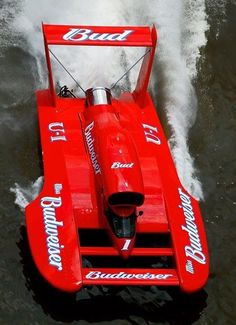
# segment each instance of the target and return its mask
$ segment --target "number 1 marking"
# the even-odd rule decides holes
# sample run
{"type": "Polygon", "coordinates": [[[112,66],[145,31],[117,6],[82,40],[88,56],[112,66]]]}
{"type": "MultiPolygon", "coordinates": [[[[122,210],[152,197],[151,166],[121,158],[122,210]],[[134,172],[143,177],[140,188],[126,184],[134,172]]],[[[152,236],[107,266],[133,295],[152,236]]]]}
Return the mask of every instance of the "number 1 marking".
{"type": "Polygon", "coordinates": [[[122,251],[130,249],[129,248],[129,244],[130,246],[131,239],[126,239],[124,245],[122,249],[122,251]]]}

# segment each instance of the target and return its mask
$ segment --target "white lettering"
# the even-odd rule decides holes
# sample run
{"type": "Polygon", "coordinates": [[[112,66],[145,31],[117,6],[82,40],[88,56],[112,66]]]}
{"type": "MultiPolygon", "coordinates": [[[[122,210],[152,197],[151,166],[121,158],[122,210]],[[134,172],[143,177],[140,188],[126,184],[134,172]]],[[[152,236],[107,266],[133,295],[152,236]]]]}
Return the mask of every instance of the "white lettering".
{"type": "Polygon", "coordinates": [[[87,29],[78,29],[72,28],[69,32],[62,36],[64,40],[75,41],[77,41],[75,42],[89,40],[96,41],[125,41],[129,35],[134,32],[131,30],[126,30],[125,29],[123,33],[117,33],[113,34],[109,33],[102,33],[104,34],[98,33],[93,33],[93,30],[87,29]]]}
{"type": "Polygon", "coordinates": [[[62,184],[55,184],[54,186],[54,190],[56,195],[60,195],[62,188],[62,184]]]}
{"type": "Polygon", "coordinates": [[[147,124],[142,124],[143,128],[145,129],[144,134],[147,142],[153,143],[157,145],[160,145],[161,143],[161,141],[158,135],[158,131],[157,127],[152,126],[147,124]],[[146,130],[147,128],[147,132],[146,130]]]}
{"type": "Polygon", "coordinates": [[[129,248],[129,244],[130,246],[131,239],[126,239],[124,244],[121,250],[124,251],[124,250],[128,250],[129,248]]]}
{"type": "Polygon", "coordinates": [[[53,133],[53,134],[50,138],[52,142],[57,141],[67,141],[66,136],[63,134],[65,133],[64,124],[61,122],[52,122],[54,123],[50,123],[48,127],[49,131],[53,133]]]}
{"type": "Polygon", "coordinates": [[[185,253],[187,257],[190,257],[201,264],[206,264],[206,258],[204,254],[200,250],[194,249],[190,246],[185,246],[185,253]]]}
{"type": "Polygon", "coordinates": [[[101,171],[100,166],[98,162],[97,157],[94,146],[94,140],[92,136],[91,132],[94,126],[94,122],[93,120],[85,129],[85,136],[89,153],[90,155],[91,161],[96,175],[97,174],[101,174],[101,171]]]}
{"type": "Polygon", "coordinates": [[[60,207],[62,203],[61,197],[43,197],[40,204],[43,209],[43,214],[45,231],[47,235],[47,240],[46,238],[47,243],[49,264],[55,267],[60,271],[63,270],[60,253],[61,255],[61,250],[64,246],[60,245],[58,235],[58,227],[62,227],[63,225],[63,221],[57,221],[56,218],[56,209],[60,207]]]}
{"type": "Polygon", "coordinates": [[[121,272],[117,273],[103,273],[100,271],[91,271],[86,275],[86,279],[111,279],[142,279],[147,280],[152,279],[150,280],[158,279],[156,280],[163,279],[167,279],[173,276],[172,274],[163,274],[141,273],[137,274],[121,272]]]}
{"type": "Polygon", "coordinates": [[[186,271],[190,273],[194,274],[194,270],[192,261],[188,260],[187,259],[186,266],[186,271]]]}
{"type": "Polygon", "coordinates": [[[64,136],[51,136],[50,138],[52,142],[57,141],[67,141],[66,137],[64,136]]]}
{"type": "MultiPolygon", "coordinates": [[[[187,232],[189,237],[190,243],[190,245],[186,245],[185,248],[185,255],[195,261],[201,264],[206,264],[206,257],[204,254],[203,255],[201,242],[197,225],[195,221],[195,217],[192,205],[190,196],[189,196],[183,192],[181,188],[178,189],[181,201],[181,205],[178,207],[183,209],[184,217],[185,217],[186,225],[181,226],[182,230],[187,232]]],[[[186,266],[186,271],[190,273],[194,274],[194,269],[191,260],[188,260],[186,266]]]]}
{"type": "Polygon", "coordinates": [[[87,40],[88,39],[88,35],[92,32],[91,31],[90,29],[73,29],[75,28],[71,29],[68,33],[66,33],[63,37],[64,40],[79,41],[87,40]],[[80,35],[79,39],[74,37],[77,36],[80,35]]]}
{"type": "Polygon", "coordinates": [[[50,131],[55,132],[60,132],[65,133],[64,126],[65,125],[61,122],[52,122],[54,123],[50,123],[48,127],[50,131]]]}
{"type": "MultiPolygon", "coordinates": [[[[46,208],[49,207],[56,207],[54,208],[60,207],[62,203],[61,201],[61,197],[45,197],[41,199],[41,206],[46,208]]],[[[56,210],[50,210],[50,212],[54,211],[56,210]]],[[[47,212],[48,212],[48,210],[44,210],[47,212]]]]}
{"type": "Polygon", "coordinates": [[[125,163],[117,162],[113,162],[112,167],[111,165],[111,169],[126,168],[132,168],[134,165],[134,163],[125,163]]]}

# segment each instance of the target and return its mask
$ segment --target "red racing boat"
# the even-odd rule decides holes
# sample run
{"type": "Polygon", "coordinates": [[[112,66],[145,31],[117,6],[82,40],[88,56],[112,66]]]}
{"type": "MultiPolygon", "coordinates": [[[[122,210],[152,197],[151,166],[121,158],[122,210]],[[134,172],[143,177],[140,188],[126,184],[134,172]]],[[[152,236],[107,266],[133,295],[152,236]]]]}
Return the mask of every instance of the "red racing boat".
{"type": "Polygon", "coordinates": [[[197,291],[205,285],[209,271],[209,261],[206,237],[198,203],[184,188],[180,183],[162,127],[147,89],[156,47],[157,35],[155,27],[127,27],[43,25],[46,58],[49,76],[49,89],[37,91],[37,99],[44,167],[44,186],[38,197],[26,207],[26,223],[29,242],[34,260],[43,277],[52,285],[63,291],[74,292],[88,285],[137,285],[178,286],[184,291],[189,293],[197,291]],[[146,47],[147,51],[144,55],[135,90],[131,92],[122,93],[119,98],[113,98],[110,89],[97,87],[86,90],[84,98],[77,98],[64,86],[58,96],[55,91],[50,59],[50,45],[146,47]],[[146,261],[154,261],[148,267],[146,261]]]}

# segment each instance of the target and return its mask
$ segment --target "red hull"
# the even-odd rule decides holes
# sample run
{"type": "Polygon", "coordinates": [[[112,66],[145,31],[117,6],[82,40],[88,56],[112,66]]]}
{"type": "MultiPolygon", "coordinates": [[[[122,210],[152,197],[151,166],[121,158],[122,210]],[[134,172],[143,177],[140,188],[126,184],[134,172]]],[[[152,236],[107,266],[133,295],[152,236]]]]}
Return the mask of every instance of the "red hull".
{"type": "MultiPolygon", "coordinates": [[[[48,282],[59,289],[70,292],[77,291],[84,285],[179,285],[184,292],[193,292],[202,288],[206,282],[209,270],[209,261],[206,238],[198,203],[183,187],[179,180],[165,136],[151,99],[146,88],[148,83],[156,42],[154,30],[130,27],[133,31],[131,40],[125,44],[135,46],[135,31],[139,32],[137,41],[153,48],[151,54],[144,59],[135,93],[124,93],[119,99],[112,99],[110,104],[92,105],[88,107],[83,98],[57,98],[54,93],[47,46],[48,29],[45,30],[45,44],[49,71],[50,89],[37,92],[37,99],[44,167],[44,186],[40,195],[26,207],[26,224],[31,249],[36,265],[48,282]],[[107,207],[120,208],[115,202],[117,193],[126,193],[129,200],[139,200],[133,204],[137,217],[135,235],[131,237],[118,238],[111,229],[105,212],[107,207]],[[167,268],[126,268],[84,267],[82,260],[84,256],[110,256],[120,259],[129,259],[142,256],[172,258],[172,266],[167,268]],[[81,242],[80,231],[93,229],[106,231],[111,239],[110,246],[99,246],[85,245],[81,242]],[[152,247],[148,245],[136,247],[136,237],[145,235],[147,239],[155,233],[157,238],[163,234],[171,237],[168,246],[152,247]]],[[[55,44],[59,44],[55,31],[53,38],[55,44]]],[[[53,25],[49,31],[55,30],[61,32],[53,25]]],[[[125,28],[121,28],[117,30],[121,34],[125,28]]],[[[66,26],[63,26],[63,33],[66,33],[66,26]]]]}

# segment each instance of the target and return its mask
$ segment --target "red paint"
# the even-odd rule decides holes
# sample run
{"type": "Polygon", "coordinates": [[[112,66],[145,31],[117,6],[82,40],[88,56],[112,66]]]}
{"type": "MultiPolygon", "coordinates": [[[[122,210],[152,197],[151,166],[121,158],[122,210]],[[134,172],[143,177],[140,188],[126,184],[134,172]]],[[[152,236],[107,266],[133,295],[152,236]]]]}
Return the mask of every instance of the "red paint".
{"type": "Polygon", "coordinates": [[[209,270],[209,260],[205,233],[198,202],[188,194],[180,183],[165,136],[154,106],[147,90],[156,43],[156,29],[147,27],[84,27],[96,33],[108,33],[110,38],[116,38],[126,30],[133,30],[124,41],[116,40],[96,41],[90,40],[82,41],[64,40],[63,36],[71,30],[82,26],[57,26],[43,25],[46,56],[49,74],[50,88],[37,92],[37,100],[44,168],[44,186],[38,197],[26,207],[26,222],[31,251],[37,267],[50,284],[62,290],[72,292],[79,290],[84,285],[92,284],[113,285],[179,285],[185,292],[193,292],[202,288],[206,282],[209,270]],[[145,57],[134,94],[125,92],[119,99],[112,99],[111,105],[86,106],[84,98],[60,98],[55,95],[48,48],[50,44],[129,46],[147,46],[151,48],[150,54],[145,57]],[[115,256],[121,259],[128,259],[132,256],[173,256],[175,269],[126,269],[104,268],[98,269],[82,268],[82,255],[115,256]],[[133,237],[118,238],[113,231],[107,217],[108,210],[126,220],[127,216],[133,213],[137,215],[135,233],[133,237]],[[112,247],[80,247],[78,229],[105,229],[110,237],[112,243],[112,247]],[[171,234],[171,243],[169,247],[136,247],[136,238],[139,233],[171,234]],[[117,196],[120,201],[129,198],[127,202],[116,205],[117,196]],[[86,129],[88,139],[92,140],[90,148],[86,142],[86,129]],[[93,279],[88,274],[95,274],[93,279]]]}

